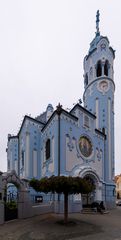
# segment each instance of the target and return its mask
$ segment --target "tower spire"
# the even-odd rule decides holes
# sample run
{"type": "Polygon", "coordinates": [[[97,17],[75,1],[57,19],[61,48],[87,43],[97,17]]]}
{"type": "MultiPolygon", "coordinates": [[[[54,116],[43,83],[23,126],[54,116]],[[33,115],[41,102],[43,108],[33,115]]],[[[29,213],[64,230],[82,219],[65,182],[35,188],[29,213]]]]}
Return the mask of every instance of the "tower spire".
{"type": "Polygon", "coordinates": [[[96,36],[99,36],[100,35],[99,26],[100,18],[99,20],[100,15],[99,10],[97,10],[96,17],[96,36]]]}

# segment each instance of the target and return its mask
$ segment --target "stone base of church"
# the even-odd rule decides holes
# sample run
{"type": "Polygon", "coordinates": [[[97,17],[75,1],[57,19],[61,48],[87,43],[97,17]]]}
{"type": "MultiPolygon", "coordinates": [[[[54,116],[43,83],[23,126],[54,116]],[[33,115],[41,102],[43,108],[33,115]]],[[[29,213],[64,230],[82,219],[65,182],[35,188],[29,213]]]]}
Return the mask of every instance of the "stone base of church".
{"type": "Polygon", "coordinates": [[[103,200],[107,209],[111,209],[116,207],[116,196],[115,189],[115,185],[111,184],[103,184],[102,194],[103,198],[103,200]]]}
{"type": "MultiPolygon", "coordinates": [[[[82,209],[82,203],[81,202],[75,203],[71,201],[69,201],[68,204],[68,213],[76,213],[81,211],[82,209]]],[[[55,213],[64,213],[64,202],[62,201],[55,201],[54,204],[54,209],[53,209],[55,213]]]]}
{"type": "MultiPolygon", "coordinates": [[[[98,184],[98,188],[96,188],[95,192],[93,197],[88,198],[89,207],[90,205],[91,207],[91,203],[94,202],[99,202],[103,201],[104,205],[105,205],[106,209],[112,209],[116,207],[116,202],[115,185],[113,184],[108,184],[100,183],[102,184],[98,184]]],[[[80,212],[83,208],[87,202],[87,198],[84,202],[84,198],[82,194],[82,197],[81,194],[76,194],[78,195],[70,195],[68,201],[68,211],[69,213],[80,212]]],[[[64,200],[63,195],[60,195],[60,196],[58,200],[58,195],[55,195],[54,208],[54,212],[57,213],[63,213],[64,211],[64,200]]]]}
{"type": "MultiPolygon", "coordinates": [[[[68,213],[78,213],[82,211],[83,207],[81,201],[79,204],[79,202],[77,203],[69,202],[68,207],[68,213]]],[[[55,201],[54,204],[53,212],[59,214],[64,213],[64,203],[63,201],[57,202],[59,201],[55,201]]],[[[116,207],[116,205],[114,201],[110,201],[109,203],[108,200],[105,204],[107,210],[112,209],[116,207]]]]}

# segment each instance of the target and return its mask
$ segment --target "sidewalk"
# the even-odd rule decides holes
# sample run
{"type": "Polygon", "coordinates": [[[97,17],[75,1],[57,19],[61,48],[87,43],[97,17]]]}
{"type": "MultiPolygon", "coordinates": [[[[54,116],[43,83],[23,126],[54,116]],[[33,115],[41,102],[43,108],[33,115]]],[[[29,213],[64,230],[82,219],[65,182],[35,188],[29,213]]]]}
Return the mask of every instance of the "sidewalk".
{"type": "Polygon", "coordinates": [[[79,214],[81,213],[75,214],[69,214],[69,220],[72,220],[72,224],[65,226],[57,222],[63,219],[63,215],[51,214],[46,214],[27,219],[21,220],[16,220],[8,222],[1,226],[0,227],[0,240],[67,240],[65,239],[72,240],[109,240],[121,240],[121,207],[116,208],[118,209],[111,210],[109,214],[79,214]]]}

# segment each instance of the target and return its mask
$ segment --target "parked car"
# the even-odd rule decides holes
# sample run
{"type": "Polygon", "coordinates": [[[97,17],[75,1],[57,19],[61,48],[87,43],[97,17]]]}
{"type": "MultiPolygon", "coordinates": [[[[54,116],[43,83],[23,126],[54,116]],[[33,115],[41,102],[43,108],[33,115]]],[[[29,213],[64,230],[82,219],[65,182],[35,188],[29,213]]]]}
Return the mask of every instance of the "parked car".
{"type": "Polygon", "coordinates": [[[121,206],[121,200],[117,200],[116,203],[117,206],[121,206]]]}

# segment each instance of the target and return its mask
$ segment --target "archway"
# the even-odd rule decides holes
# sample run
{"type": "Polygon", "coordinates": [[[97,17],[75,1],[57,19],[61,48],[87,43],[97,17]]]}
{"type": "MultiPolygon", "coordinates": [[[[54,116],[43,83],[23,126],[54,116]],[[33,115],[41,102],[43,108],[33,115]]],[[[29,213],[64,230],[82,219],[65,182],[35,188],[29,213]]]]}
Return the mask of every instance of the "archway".
{"type": "Polygon", "coordinates": [[[96,71],[97,69],[96,73],[97,77],[100,77],[102,74],[102,65],[100,59],[97,64],[97,68],[96,71]]]}
{"type": "MultiPolygon", "coordinates": [[[[90,170],[88,169],[84,171],[83,170],[82,177],[84,178],[88,178],[86,179],[92,182],[93,185],[94,183],[95,189],[92,193],[91,192],[88,198],[88,203],[89,207],[93,202],[97,201],[95,202],[98,202],[102,201],[102,182],[101,182],[99,177],[96,172],[92,169],[90,167],[90,170]]],[[[83,200],[84,202],[83,196],[82,199],[82,205],[84,205],[84,204],[83,200]]]]}
{"type": "MultiPolygon", "coordinates": [[[[31,204],[29,197],[29,193],[26,181],[20,179],[17,175],[15,171],[14,170],[8,173],[2,173],[0,177],[1,196],[0,205],[0,210],[1,214],[0,219],[0,224],[4,223],[5,220],[11,220],[11,217],[6,216],[4,215],[9,214],[4,211],[6,211],[5,206],[7,196],[8,197],[5,193],[7,193],[7,186],[8,184],[12,184],[16,187],[18,191],[17,198],[17,215],[14,217],[23,218],[30,217],[31,215],[31,210],[30,212],[31,204]]],[[[13,214],[11,211],[11,215],[13,214]]]]}
{"type": "Polygon", "coordinates": [[[13,184],[9,183],[8,183],[4,189],[4,198],[3,196],[4,204],[4,220],[7,221],[12,220],[18,218],[18,190],[16,186],[12,183],[13,184]]]}
{"type": "Polygon", "coordinates": [[[25,188],[24,184],[17,175],[15,171],[14,170],[9,173],[3,173],[2,178],[2,185],[3,193],[4,211],[4,221],[7,221],[12,220],[18,218],[19,210],[19,198],[22,192],[25,188]]]}
{"type": "Polygon", "coordinates": [[[84,178],[85,179],[92,185],[93,185],[94,189],[91,193],[87,194],[82,194],[82,203],[83,207],[90,207],[91,205],[95,200],[95,193],[97,182],[93,175],[92,175],[88,173],[88,174],[85,175],[84,178]]]}
{"type": "Polygon", "coordinates": [[[81,195],[82,205],[83,206],[85,205],[86,207],[86,204],[91,205],[92,202],[95,201],[100,201],[98,202],[102,201],[102,183],[97,173],[95,172],[97,171],[90,166],[86,166],[85,165],[81,166],[77,166],[74,170],[74,174],[72,175],[77,176],[78,176],[82,178],[86,178],[92,182],[93,185],[94,183],[95,189],[90,195],[88,199],[88,204],[87,201],[87,196],[81,195]]]}

